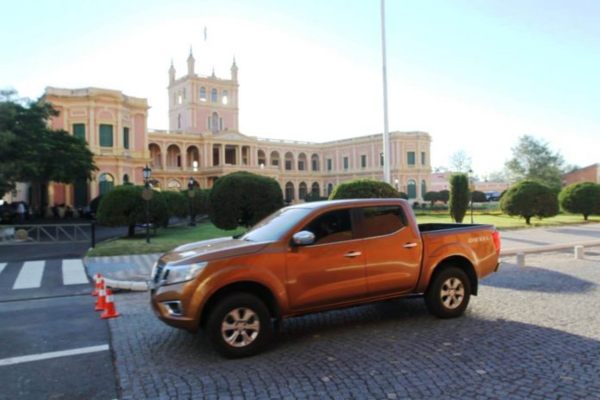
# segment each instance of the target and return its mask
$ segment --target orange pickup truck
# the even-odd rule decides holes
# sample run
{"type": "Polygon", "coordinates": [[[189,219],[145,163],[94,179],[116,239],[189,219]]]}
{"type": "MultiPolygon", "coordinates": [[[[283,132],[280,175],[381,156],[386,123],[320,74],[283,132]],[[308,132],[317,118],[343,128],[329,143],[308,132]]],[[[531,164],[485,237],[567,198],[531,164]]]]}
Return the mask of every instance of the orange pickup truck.
{"type": "Polygon", "coordinates": [[[153,268],[150,285],[152,307],[157,317],[169,325],[194,332],[203,328],[216,350],[225,357],[234,358],[252,355],[264,348],[274,332],[274,324],[283,318],[421,293],[430,312],[441,318],[459,317],[465,310],[471,295],[477,295],[479,280],[497,270],[500,247],[499,233],[491,225],[457,224],[418,224],[408,202],[400,199],[366,199],[306,203],[280,209],[241,236],[202,241],[179,247],[161,257],[153,268]]]}

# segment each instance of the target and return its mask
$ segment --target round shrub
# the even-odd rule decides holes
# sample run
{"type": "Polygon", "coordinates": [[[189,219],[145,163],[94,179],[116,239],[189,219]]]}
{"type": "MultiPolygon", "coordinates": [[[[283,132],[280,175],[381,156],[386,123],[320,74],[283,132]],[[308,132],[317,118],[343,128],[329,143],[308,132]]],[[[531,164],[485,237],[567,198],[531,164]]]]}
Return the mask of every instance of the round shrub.
{"type": "Polygon", "coordinates": [[[371,179],[356,179],[350,181],[341,183],[336,186],[329,197],[329,200],[350,199],[379,198],[400,198],[400,193],[387,183],[371,179]]]}
{"type": "Polygon", "coordinates": [[[429,201],[431,204],[432,209],[434,204],[438,199],[439,193],[435,191],[429,191],[424,194],[423,198],[425,201],[429,201]]]}
{"type": "Polygon", "coordinates": [[[582,182],[567,186],[560,192],[559,197],[560,205],[566,212],[582,214],[585,220],[588,220],[588,216],[594,214],[600,214],[600,185],[592,182],[582,182]]]}
{"type": "Polygon", "coordinates": [[[189,200],[182,192],[174,191],[165,191],[161,193],[165,200],[167,204],[168,212],[169,217],[186,218],[189,214],[189,200]]]}
{"type": "Polygon", "coordinates": [[[398,197],[402,199],[409,200],[408,194],[404,192],[400,191],[398,193],[399,196],[398,197]]]}
{"type": "Polygon", "coordinates": [[[278,183],[274,179],[242,171],[229,174],[218,179],[211,190],[209,204],[209,216],[212,223],[220,229],[232,230],[240,226],[250,227],[283,206],[283,193],[278,183]]]}
{"type": "Polygon", "coordinates": [[[478,203],[487,202],[487,198],[485,193],[484,192],[475,190],[471,194],[471,201],[475,203],[478,203]]]}
{"type": "Polygon", "coordinates": [[[450,198],[450,191],[448,190],[442,190],[438,192],[438,201],[442,201],[445,204],[447,204],[450,198]]]}
{"type": "MultiPolygon", "coordinates": [[[[142,197],[144,186],[136,186],[127,185],[123,186],[117,186],[104,195],[99,207],[97,217],[99,224],[113,227],[128,226],[128,236],[133,238],[135,231],[135,224],[144,224],[146,221],[146,202],[142,197]]],[[[152,223],[165,227],[168,225],[168,210],[167,203],[161,192],[153,191],[153,196],[150,202],[150,219],[152,223]]]]}
{"type": "MultiPolygon", "coordinates": [[[[193,188],[194,194],[192,198],[192,204],[194,218],[195,217],[208,214],[209,200],[211,190],[207,189],[193,188]]],[[[189,190],[184,190],[182,193],[185,199],[189,202],[189,190]]],[[[188,207],[189,209],[189,203],[187,203],[188,207]]]]}
{"type": "Polygon", "coordinates": [[[502,198],[500,204],[501,210],[506,214],[513,216],[520,216],[524,218],[527,225],[530,225],[530,219],[534,216],[541,218],[556,216],[559,211],[558,200],[556,192],[546,185],[534,181],[526,180],[520,182],[512,188],[508,189],[502,198]]]}

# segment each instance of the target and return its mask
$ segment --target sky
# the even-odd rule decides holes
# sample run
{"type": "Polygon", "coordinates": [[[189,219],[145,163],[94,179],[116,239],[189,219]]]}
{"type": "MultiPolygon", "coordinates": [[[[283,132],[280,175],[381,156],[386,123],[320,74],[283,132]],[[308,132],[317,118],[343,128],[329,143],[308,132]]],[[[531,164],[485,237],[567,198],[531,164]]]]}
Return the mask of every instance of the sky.
{"type": "MultiPolygon", "coordinates": [[[[0,29],[0,88],[15,88],[22,97],[39,98],[47,86],[70,88],[97,87],[120,90],[130,96],[147,98],[151,107],[148,121],[149,129],[168,129],[168,69],[172,59],[179,78],[187,72],[186,59],[192,46],[198,74],[228,78],[234,56],[239,69],[240,97],[240,131],[248,136],[320,142],[384,132],[380,0],[198,0],[194,1],[112,0],[89,2],[77,0],[0,1],[4,17],[0,29]]],[[[480,176],[502,169],[519,137],[527,134],[546,141],[552,150],[561,152],[567,163],[585,167],[600,160],[600,1],[592,0],[424,0],[420,1],[388,0],[385,5],[389,126],[390,131],[426,131],[432,136],[432,167],[449,166],[451,154],[463,149],[472,159],[473,171],[480,176]]]]}

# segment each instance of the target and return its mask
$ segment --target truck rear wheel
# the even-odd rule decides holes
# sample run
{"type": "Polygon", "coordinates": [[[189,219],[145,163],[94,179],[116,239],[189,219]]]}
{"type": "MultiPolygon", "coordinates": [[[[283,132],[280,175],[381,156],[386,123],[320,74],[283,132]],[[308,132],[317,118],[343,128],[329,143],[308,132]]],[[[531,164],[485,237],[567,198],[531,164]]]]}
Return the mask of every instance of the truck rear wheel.
{"type": "Polygon", "coordinates": [[[239,358],[253,355],[261,351],[272,337],[273,331],[273,326],[268,308],[261,300],[252,294],[244,293],[234,293],[220,300],[213,309],[209,316],[206,326],[206,331],[208,338],[219,354],[227,358],[239,358]]]}
{"type": "Polygon", "coordinates": [[[440,318],[454,318],[463,314],[467,307],[470,299],[471,291],[471,286],[470,281],[465,272],[456,267],[447,267],[435,276],[428,289],[425,294],[425,302],[428,309],[431,313],[440,318]]]}

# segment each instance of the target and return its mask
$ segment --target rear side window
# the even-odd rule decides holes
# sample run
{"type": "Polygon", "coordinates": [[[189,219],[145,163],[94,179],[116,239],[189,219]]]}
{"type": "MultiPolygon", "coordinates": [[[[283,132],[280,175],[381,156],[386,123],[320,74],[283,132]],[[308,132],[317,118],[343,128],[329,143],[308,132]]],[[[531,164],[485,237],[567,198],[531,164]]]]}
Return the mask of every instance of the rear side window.
{"type": "Polygon", "coordinates": [[[362,209],[365,237],[371,237],[387,235],[398,231],[406,225],[404,216],[401,207],[397,206],[380,206],[378,207],[367,207],[362,209]]]}
{"type": "Polygon", "coordinates": [[[318,217],[302,229],[303,230],[309,231],[315,234],[315,245],[334,243],[353,239],[352,224],[350,210],[336,210],[324,214],[318,217]]]}

